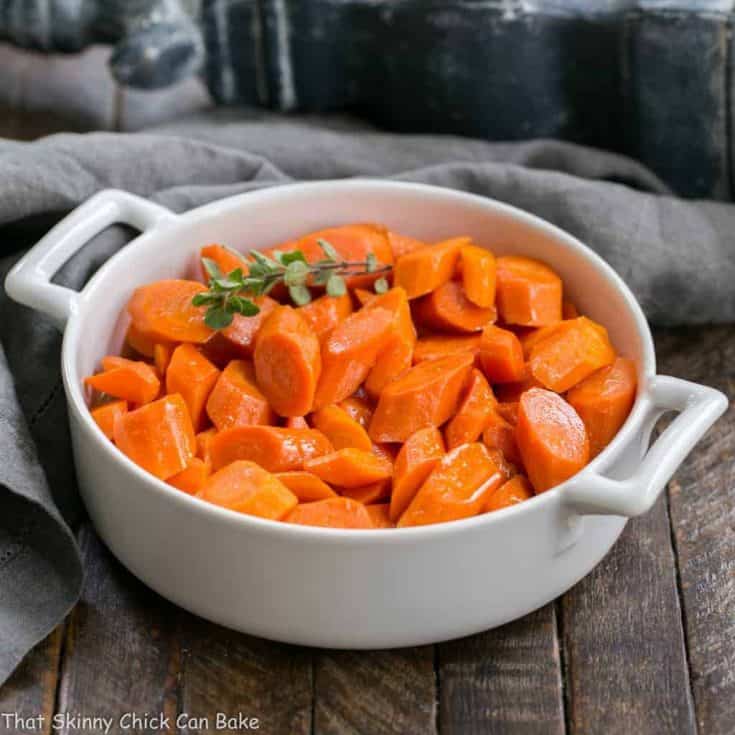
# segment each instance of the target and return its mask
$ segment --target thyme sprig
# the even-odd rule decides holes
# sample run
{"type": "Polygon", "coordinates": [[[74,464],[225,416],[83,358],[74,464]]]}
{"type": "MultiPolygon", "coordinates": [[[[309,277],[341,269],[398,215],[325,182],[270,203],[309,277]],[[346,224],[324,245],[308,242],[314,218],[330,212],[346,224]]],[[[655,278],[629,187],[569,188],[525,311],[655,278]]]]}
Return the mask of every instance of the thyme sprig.
{"type": "MultiPolygon", "coordinates": [[[[243,259],[243,268],[237,268],[225,275],[213,259],[201,258],[204,268],[209,278],[208,289],[196,295],[193,299],[194,306],[206,306],[205,323],[212,329],[223,329],[231,324],[235,314],[254,317],[261,309],[251,298],[267,294],[277,285],[282,283],[287,287],[290,298],[299,307],[311,302],[312,297],[309,285],[325,286],[326,293],[331,296],[341,296],[347,292],[345,277],[374,273],[379,274],[388,273],[392,266],[380,264],[373,253],[368,253],[364,261],[343,261],[333,245],[320,238],[318,243],[324,254],[324,258],[310,264],[300,249],[286,252],[274,251],[270,257],[256,250],[249,251],[250,260],[243,259]]],[[[383,275],[374,281],[375,293],[383,293],[388,290],[389,284],[383,275]]]]}

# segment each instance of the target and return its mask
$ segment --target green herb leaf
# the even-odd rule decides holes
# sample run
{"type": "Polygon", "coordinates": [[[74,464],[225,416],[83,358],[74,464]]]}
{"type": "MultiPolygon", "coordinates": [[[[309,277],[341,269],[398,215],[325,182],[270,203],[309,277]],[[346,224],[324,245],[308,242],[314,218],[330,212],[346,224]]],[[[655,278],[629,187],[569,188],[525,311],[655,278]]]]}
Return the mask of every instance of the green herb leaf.
{"type": "Polygon", "coordinates": [[[251,257],[260,265],[266,267],[271,270],[280,270],[280,263],[273,259],[256,250],[251,250],[250,253],[251,257]]]}
{"type": "Polygon", "coordinates": [[[206,291],[198,294],[193,297],[192,302],[194,306],[202,306],[217,303],[221,300],[220,295],[206,291]]]}
{"type": "Polygon", "coordinates": [[[281,254],[280,262],[285,266],[287,266],[292,263],[297,262],[301,262],[306,265],[308,265],[306,258],[301,250],[295,250],[281,254]]]}
{"type": "Polygon", "coordinates": [[[233,314],[220,306],[210,306],[205,315],[205,324],[212,329],[218,330],[229,326],[233,320],[233,314]]]}
{"type": "Polygon", "coordinates": [[[366,257],[366,269],[368,273],[374,272],[377,268],[377,261],[376,257],[373,252],[369,252],[366,257]]]}
{"type": "Polygon", "coordinates": [[[297,285],[289,287],[289,294],[293,302],[299,306],[303,306],[311,302],[311,294],[308,288],[302,285],[297,285]]]}
{"type": "Polygon", "coordinates": [[[343,277],[335,273],[331,274],[326,283],[326,290],[327,294],[334,297],[338,297],[344,295],[346,292],[346,285],[343,277]]]}
{"type": "Polygon", "coordinates": [[[317,239],[317,243],[321,248],[326,256],[332,261],[338,261],[340,257],[339,254],[332,244],[322,238],[317,239]]]}
{"type": "Polygon", "coordinates": [[[386,293],[389,289],[389,284],[386,279],[381,277],[377,279],[374,283],[374,289],[375,293],[380,294],[386,293]]]}
{"type": "Polygon", "coordinates": [[[284,281],[287,286],[301,286],[305,285],[309,272],[309,268],[305,261],[299,260],[293,260],[287,266],[284,275],[284,281]]]}
{"type": "Polygon", "coordinates": [[[215,261],[209,258],[203,257],[202,256],[201,261],[208,276],[213,279],[221,278],[222,274],[218,265],[215,261]]]}
{"type": "Polygon", "coordinates": [[[248,299],[237,296],[231,296],[229,303],[230,309],[245,316],[253,316],[260,312],[260,308],[255,303],[248,299]]]}

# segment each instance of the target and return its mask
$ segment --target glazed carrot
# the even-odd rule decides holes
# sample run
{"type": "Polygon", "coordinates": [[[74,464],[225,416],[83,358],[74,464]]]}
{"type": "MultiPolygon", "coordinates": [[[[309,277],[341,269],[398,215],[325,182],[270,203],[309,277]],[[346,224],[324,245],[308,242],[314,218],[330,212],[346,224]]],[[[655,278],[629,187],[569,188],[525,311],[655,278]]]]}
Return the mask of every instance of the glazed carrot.
{"type": "Polygon", "coordinates": [[[526,477],[522,475],[516,475],[507,481],[493,493],[490,496],[485,507],[485,512],[490,512],[514,505],[529,499],[533,497],[533,491],[526,477]]]}
{"type": "Polygon", "coordinates": [[[170,343],[156,343],[154,346],[153,356],[154,364],[159,375],[162,379],[165,378],[167,370],[171,360],[175,346],[170,343]]]}
{"type": "Polygon", "coordinates": [[[356,421],[364,428],[368,428],[372,417],[373,411],[369,404],[363,399],[353,395],[340,402],[339,406],[343,409],[356,421]]]}
{"type": "Polygon", "coordinates": [[[256,315],[249,317],[238,314],[234,315],[232,323],[224,329],[216,331],[203,345],[203,352],[211,362],[221,368],[234,359],[245,359],[252,358],[257,337],[265,320],[279,303],[268,296],[259,296],[250,298],[261,310],[256,315]]]}
{"type": "MultiPolygon", "coordinates": [[[[217,244],[211,244],[200,249],[200,258],[207,258],[215,262],[224,276],[239,268],[245,273],[247,273],[248,267],[248,261],[245,255],[236,252],[224,246],[217,244]]],[[[205,282],[209,282],[209,276],[200,261],[200,265],[202,277],[205,282]]]]}
{"type": "Polygon", "coordinates": [[[411,367],[414,346],[416,342],[416,332],[412,319],[408,300],[405,291],[399,286],[373,299],[365,309],[382,308],[389,310],[393,315],[392,333],[386,345],[378,355],[376,363],[370,371],[365,381],[365,389],[370,397],[377,398],[388,383],[411,367]]]}
{"type": "Polygon", "coordinates": [[[488,453],[499,468],[505,481],[518,474],[518,466],[507,459],[500,449],[484,446],[488,449],[488,453]]]}
{"type": "Polygon", "coordinates": [[[311,410],[321,369],[320,345],[315,333],[298,311],[288,306],[278,306],[268,317],[261,328],[255,347],[254,360],[255,371],[258,385],[274,410],[281,416],[302,416],[311,410]]]}
{"type": "Polygon", "coordinates": [[[366,506],[367,513],[370,517],[375,528],[378,529],[394,528],[395,524],[391,520],[389,516],[389,503],[374,503],[366,506]]]}
{"type": "Polygon", "coordinates": [[[376,298],[376,294],[372,291],[366,290],[367,289],[355,288],[353,293],[357,301],[361,307],[367,305],[371,301],[376,298]]]}
{"type": "Polygon", "coordinates": [[[496,288],[496,262],[493,253],[483,248],[473,245],[466,245],[460,249],[459,267],[461,271],[463,288],[468,300],[479,307],[494,309],[496,288]]]}
{"type": "MultiPolygon", "coordinates": [[[[379,265],[383,264],[388,265],[392,264],[394,259],[385,228],[374,224],[353,224],[321,230],[304,236],[294,241],[283,243],[272,249],[263,252],[271,255],[274,249],[283,251],[300,250],[310,264],[324,258],[324,252],[317,241],[323,239],[333,246],[342,260],[354,262],[364,262],[370,252],[374,255],[379,265]]],[[[346,283],[349,288],[368,287],[381,275],[372,273],[346,277],[346,283]]]]}
{"type": "Polygon", "coordinates": [[[515,464],[519,464],[521,460],[515,435],[515,429],[514,425],[501,416],[497,411],[492,411],[489,417],[482,434],[482,441],[488,449],[496,449],[502,452],[503,456],[509,461],[515,464]]]}
{"type": "Polygon", "coordinates": [[[484,445],[477,443],[468,443],[460,446],[446,454],[435,467],[427,479],[420,488],[398,522],[397,527],[405,527],[445,522],[475,516],[483,510],[488,498],[505,480],[503,472],[490,455],[484,445]]]}
{"type": "Polygon", "coordinates": [[[572,301],[564,300],[562,304],[562,318],[565,320],[577,318],[580,314],[576,306],[572,301]]]}
{"type": "Polygon", "coordinates": [[[115,400],[101,405],[91,411],[92,417],[103,432],[109,439],[113,439],[114,429],[114,424],[117,417],[125,414],[128,410],[128,403],[124,400],[115,400]]]}
{"type": "Polygon", "coordinates": [[[354,488],[339,488],[340,495],[347,497],[362,503],[367,506],[372,504],[385,502],[390,499],[391,491],[391,481],[389,477],[370,484],[354,488]]]}
{"type": "Polygon", "coordinates": [[[446,447],[450,450],[462,444],[476,441],[482,432],[496,403],[492,390],[484,376],[478,369],[473,368],[462,400],[456,413],[445,428],[446,447]]]}
{"type": "Polygon", "coordinates": [[[392,463],[384,457],[358,449],[348,448],[319,456],[304,461],[304,469],[316,475],[326,482],[344,488],[354,488],[370,484],[391,477],[392,471],[392,463]]]}
{"type": "Polygon", "coordinates": [[[177,394],[173,394],[117,417],[114,426],[114,440],[119,449],[138,465],[157,477],[165,480],[184,470],[194,456],[196,444],[190,417],[183,398],[177,394]]]}
{"type": "Polygon", "coordinates": [[[563,323],[550,336],[535,345],[531,350],[528,362],[531,373],[545,387],[556,392],[565,392],[600,368],[612,363],[615,358],[615,352],[603,327],[584,316],[563,323]]]}
{"type": "Polygon", "coordinates": [[[160,389],[160,382],[153,367],[143,362],[128,360],[124,358],[113,358],[111,356],[103,359],[104,372],[85,378],[84,383],[102,393],[137,404],[147,404],[158,396],[160,389]]]}
{"type": "Polygon", "coordinates": [[[536,493],[541,493],[559,484],[575,474],[589,462],[589,443],[584,424],[574,408],[556,393],[538,388],[532,388],[521,396],[516,437],[523,463],[536,493]]]}
{"type": "Polygon", "coordinates": [[[467,298],[463,286],[456,281],[448,281],[415,302],[413,309],[414,318],[419,325],[437,331],[455,333],[470,333],[479,331],[487,324],[495,320],[496,314],[494,307],[484,308],[476,305],[467,298]]]}
{"type": "Polygon", "coordinates": [[[393,488],[390,503],[390,517],[392,521],[396,522],[409,505],[415,494],[431,472],[439,460],[443,457],[445,452],[444,441],[440,431],[435,426],[428,426],[413,433],[402,446],[395,461],[393,480],[393,488]]]}
{"type": "Polygon", "coordinates": [[[497,259],[497,305],[500,319],[507,324],[538,327],[560,321],[562,317],[562,281],[554,271],[539,261],[521,256],[504,256],[497,259]]]}
{"type": "Polygon", "coordinates": [[[399,234],[388,230],[388,239],[393,255],[396,260],[400,257],[414,251],[428,246],[428,243],[408,236],[399,234]]]}
{"type": "Polygon", "coordinates": [[[324,295],[312,301],[308,304],[298,309],[298,313],[305,319],[316,335],[320,342],[327,336],[336,325],[343,321],[352,313],[352,300],[347,292],[341,296],[335,297],[324,295]]]}
{"type": "Polygon", "coordinates": [[[517,425],[518,419],[520,401],[516,402],[498,402],[495,408],[496,412],[513,426],[517,425]]]}
{"type": "Polygon", "coordinates": [[[470,238],[459,237],[415,250],[403,255],[396,260],[394,267],[394,285],[404,288],[409,299],[413,299],[431,292],[451,279],[455,271],[459,256],[460,250],[463,246],[471,244],[470,238]]]}
{"type": "Polygon", "coordinates": [[[394,314],[386,309],[378,308],[363,308],[351,315],[333,330],[322,345],[322,371],[314,400],[314,411],[333,403],[338,403],[352,394],[365,379],[376,361],[378,355],[387,345],[393,333],[394,314]]]}
{"type": "Polygon", "coordinates": [[[395,445],[385,443],[373,442],[371,451],[380,459],[389,463],[392,465],[394,464],[397,456],[398,450],[395,445]]]}
{"type": "Polygon", "coordinates": [[[600,369],[578,384],[568,392],[567,399],[577,412],[585,425],[590,442],[590,456],[595,457],[613,438],[626,420],[635,399],[637,380],[635,363],[631,360],[619,357],[610,365],[600,369]]]}
{"type": "Polygon", "coordinates": [[[336,492],[314,474],[303,471],[289,471],[274,474],[278,479],[295,494],[300,503],[311,502],[325,499],[331,497],[336,497],[336,492]]]}
{"type": "Polygon", "coordinates": [[[435,335],[423,337],[417,340],[413,354],[413,360],[414,364],[427,360],[436,359],[463,352],[468,352],[474,355],[479,353],[481,342],[481,335],[474,334],[472,335],[435,335]]]}
{"type": "Polygon", "coordinates": [[[295,524],[322,527],[350,529],[370,529],[374,528],[373,522],[366,508],[363,504],[348,498],[336,497],[320,501],[300,504],[285,518],[286,522],[295,524]]]}
{"type": "Polygon", "coordinates": [[[338,405],[333,404],[316,411],[312,416],[312,425],[327,437],[335,449],[354,448],[369,452],[372,451],[372,442],[363,426],[338,405]]]}
{"type": "Polygon", "coordinates": [[[484,328],[480,345],[479,362],[486,377],[492,383],[517,382],[526,377],[526,366],[524,361],[522,348],[518,337],[512,332],[490,324],[484,328]]]}
{"type": "Polygon", "coordinates": [[[205,290],[205,285],[194,281],[180,280],[162,280],[137,288],[128,304],[128,311],[137,330],[150,339],[157,341],[167,341],[201,343],[206,342],[212,334],[212,330],[204,323],[205,307],[195,307],[192,303],[193,296],[205,290]]]}
{"type": "Polygon", "coordinates": [[[208,464],[198,457],[194,457],[189,462],[186,468],[177,474],[167,480],[168,484],[189,494],[193,495],[201,491],[209,476],[210,468],[208,464]]]}
{"type": "Polygon", "coordinates": [[[154,357],[154,350],[156,342],[144,334],[131,322],[126,333],[125,341],[130,348],[140,355],[150,358],[154,357]]]}
{"type": "Polygon", "coordinates": [[[206,501],[237,512],[269,519],[280,520],[287,516],[297,504],[297,497],[281,482],[272,474],[253,462],[247,461],[236,461],[212,475],[204,485],[200,497],[206,501]]]}
{"type": "Polygon", "coordinates": [[[281,427],[261,426],[239,426],[221,431],[212,439],[210,446],[213,469],[218,470],[230,463],[242,459],[256,462],[270,472],[284,472],[304,469],[304,462],[309,459],[333,452],[333,447],[326,437],[319,431],[311,429],[290,429],[281,427]]]}
{"type": "Polygon", "coordinates": [[[166,392],[171,393],[180,393],[187,405],[194,429],[199,431],[205,418],[205,405],[220,375],[220,371],[192,345],[187,342],[178,346],[174,351],[166,375],[166,392]]]}
{"type": "Polygon", "coordinates": [[[521,395],[527,390],[533,387],[543,387],[540,382],[535,379],[529,372],[526,377],[516,382],[497,384],[494,389],[496,398],[499,402],[508,403],[519,401],[521,395]]]}
{"type": "Polygon", "coordinates": [[[206,404],[207,414],[219,431],[237,426],[269,424],[274,423],[275,417],[266,398],[257,386],[253,367],[250,362],[243,360],[233,360],[223,370],[210,394],[206,404]]]}
{"type": "Polygon", "coordinates": [[[474,359],[470,353],[461,353],[436,360],[422,362],[408,370],[405,374],[387,385],[381,395],[370,424],[369,435],[375,442],[403,442],[416,431],[428,425],[440,426],[455,413],[474,359]]]}
{"type": "Polygon", "coordinates": [[[288,417],[285,419],[284,426],[288,428],[297,429],[306,429],[310,428],[308,423],[304,416],[297,416],[293,417],[288,417]]]}
{"type": "Polygon", "coordinates": [[[195,435],[196,445],[196,456],[201,459],[211,468],[211,442],[217,432],[216,428],[211,428],[199,433],[195,435]]]}

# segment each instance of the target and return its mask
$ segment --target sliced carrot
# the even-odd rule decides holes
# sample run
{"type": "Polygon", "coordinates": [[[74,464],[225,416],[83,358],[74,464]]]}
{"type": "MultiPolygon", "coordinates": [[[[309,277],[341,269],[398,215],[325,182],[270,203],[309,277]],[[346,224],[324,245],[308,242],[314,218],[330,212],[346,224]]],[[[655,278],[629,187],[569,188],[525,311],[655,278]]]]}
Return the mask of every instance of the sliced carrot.
{"type": "Polygon", "coordinates": [[[168,484],[189,494],[193,495],[201,491],[205,484],[209,476],[210,468],[208,464],[198,457],[194,457],[189,462],[186,468],[177,474],[167,480],[168,484]]]}
{"type": "Polygon", "coordinates": [[[254,364],[258,385],[274,410],[281,416],[302,416],[311,410],[321,369],[320,345],[315,333],[298,311],[288,306],[278,306],[268,317],[261,328],[255,347],[254,364]]]}
{"type": "Polygon", "coordinates": [[[440,426],[456,412],[462,390],[471,369],[474,359],[470,353],[462,353],[435,360],[422,362],[408,370],[405,374],[387,385],[381,394],[370,425],[369,435],[375,442],[399,442],[407,440],[415,431],[428,425],[440,426]]]}
{"type": "Polygon", "coordinates": [[[309,472],[301,471],[289,471],[274,474],[278,479],[296,495],[299,501],[303,503],[321,500],[331,497],[336,497],[335,491],[319,478],[315,475],[309,472]]]}
{"type": "Polygon", "coordinates": [[[476,441],[480,436],[497,402],[489,385],[483,374],[478,369],[473,368],[462,400],[456,413],[445,428],[446,447],[450,450],[462,444],[476,441]]]}
{"type": "Polygon", "coordinates": [[[192,304],[192,298],[206,289],[200,282],[183,280],[162,280],[137,288],[128,304],[128,311],[136,328],[145,336],[155,341],[165,341],[203,343],[209,339],[213,332],[204,322],[205,307],[197,307],[192,304]]]}
{"type": "Polygon", "coordinates": [[[404,288],[409,299],[413,299],[431,292],[451,279],[455,271],[459,256],[460,250],[463,246],[471,244],[471,239],[464,237],[459,237],[412,251],[403,255],[396,260],[394,267],[394,285],[404,288]]]}
{"type": "Polygon", "coordinates": [[[388,240],[395,259],[414,251],[428,246],[428,243],[408,236],[388,231],[388,240]]]}
{"type": "Polygon", "coordinates": [[[548,337],[533,347],[529,357],[529,366],[532,376],[547,388],[556,392],[565,392],[600,368],[610,364],[615,360],[615,352],[603,327],[584,316],[573,320],[566,321],[548,337]]]}
{"type": "Polygon", "coordinates": [[[370,484],[354,488],[343,487],[339,489],[340,495],[351,498],[364,504],[369,505],[383,502],[389,500],[391,493],[391,481],[389,477],[370,484]]]}
{"type": "Polygon", "coordinates": [[[527,359],[534,348],[546,339],[561,329],[565,328],[566,321],[561,321],[542,327],[529,329],[523,335],[519,336],[524,356],[527,359]]]}
{"type": "Polygon", "coordinates": [[[195,431],[201,428],[205,417],[204,409],[211,392],[217,382],[221,372],[192,345],[187,342],[178,346],[174,351],[166,375],[166,389],[168,393],[180,393],[187,404],[195,431]]]}
{"type": "Polygon", "coordinates": [[[233,360],[223,370],[210,394],[206,404],[207,414],[219,431],[237,426],[269,424],[274,423],[275,417],[266,398],[256,384],[255,372],[251,363],[244,360],[233,360]]]}
{"type": "Polygon", "coordinates": [[[127,330],[125,339],[128,346],[138,354],[148,358],[153,358],[156,342],[144,334],[136,327],[134,323],[131,323],[127,330]]]}
{"type": "Polygon", "coordinates": [[[308,423],[304,416],[297,416],[293,417],[286,417],[284,424],[287,428],[298,429],[306,429],[310,428],[308,423]]]}
{"type": "Polygon", "coordinates": [[[367,305],[371,301],[376,298],[376,293],[365,289],[355,288],[353,293],[357,301],[361,307],[367,305]]]}
{"type": "Polygon", "coordinates": [[[347,318],[352,312],[352,300],[347,292],[341,296],[335,297],[324,295],[314,300],[297,310],[310,326],[320,342],[330,333],[332,329],[347,318]]]}
{"type": "Polygon", "coordinates": [[[481,335],[474,334],[472,335],[433,335],[423,337],[417,340],[414,350],[413,357],[414,364],[427,360],[436,359],[459,353],[468,352],[474,355],[478,354],[481,346],[481,335]]]}
{"type": "Polygon", "coordinates": [[[101,405],[91,411],[92,417],[103,432],[109,439],[113,439],[114,429],[114,424],[117,417],[125,414],[128,410],[128,403],[124,400],[115,400],[101,405]]]}
{"type": "Polygon", "coordinates": [[[175,345],[171,343],[157,343],[154,345],[153,358],[155,367],[161,379],[165,378],[168,367],[175,348],[175,345]]]}
{"type": "Polygon", "coordinates": [[[392,471],[392,465],[390,461],[371,452],[350,448],[339,450],[331,453],[309,459],[304,462],[304,469],[316,475],[326,482],[335,485],[345,488],[354,488],[370,484],[391,477],[392,471]]]}
{"type": "Polygon", "coordinates": [[[479,331],[487,324],[495,321],[496,316],[495,307],[486,308],[478,306],[468,299],[462,285],[456,281],[448,281],[415,302],[413,309],[413,313],[417,323],[426,328],[438,331],[454,333],[470,333],[479,331]]]}
{"type": "Polygon", "coordinates": [[[252,461],[236,461],[212,475],[205,484],[200,495],[203,500],[237,512],[274,520],[280,520],[287,516],[297,505],[297,497],[281,482],[272,474],[252,461]]]}
{"type": "Polygon", "coordinates": [[[502,452],[503,456],[509,461],[515,464],[519,464],[521,460],[515,435],[515,426],[500,415],[497,411],[493,411],[489,417],[482,434],[482,442],[490,449],[496,449],[502,452]]]}
{"type": "Polygon", "coordinates": [[[580,314],[576,306],[572,301],[564,300],[562,304],[562,317],[564,320],[577,318],[580,314]]]}
{"type": "Polygon", "coordinates": [[[522,475],[515,475],[490,495],[485,507],[485,512],[490,512],[514,505],[529,499],[533,497],[534,493],[532,488],[526,477],[522,475]]]}
{"type": "Polygon", "coordinates": [[[160,382],[154,368],[146,363],[117,357],[113,358],[102,358],[104,372],[85,378],[84,383],[102,393],[137,404],[145,404],[150,402],[158,396],[160,391],[160,382]]]}
{"type": "Polygon", "coordinates": [[[416,342],[416,332],[412,319],[408,299],[404,290],[400,287],[396,287],[372,300],[366,309],[379,308],[385,308],[393,314],[392,333],[386,345],[378,355],[376,363],[371,369],[365,381],[365,389],[372,398],[376,398],[388,383],[411,367],[414,346],[416,342]]]}
{"type": "Polygon", "coordinates": [[[517,382],[497,384],[495,388],[495,394],[498,401],[506,403],[515,402],[519,401],[521,395],[527,390],[533,387],[543,387],[528,371],[526,377],[517,382]]]}
{"type": "Polygon", "coordinates": [[[353,395],[340,402],[339,406],[345,410],[348,414],[364,428],[368,428],[372,417],[373,411],[369,404],[363,399],[353,395]]]}
{"type": "Polygon", "coordinates": [[[333,404],[316,411],[312,416],[312,423],[314,427],[323,433],[337,450],[347,448],[354,448],[372,452],[372,442],[365,429],[359,422],[354,419],[340,406],[333,404]]]}
{"type": "Polygon", "coordinates": [[[372,521],[375,528],[380,529],[394,528],[395,524],[391,520],[389,516],[389,503],[374,503],[366,506],[366,510],[372,521]]]}
{"type": "Polygon", "coordinates": [[[559,321],[562,317],[562,281],[554,271],[539,261],[521,256],[505,256],[497,258],[497,304],[499,316],[505,323],[526,326],[542,326],[559,321]]]}
{"type": "Polygon", "coordinates": [[[114,440],[119,449],[138,465],[157,477],[165,480],[184,470],[194,456],[196,444],[194,433],[186,405],[181,395],[173,394],[117,417],[114,426],[114,440]]]}
{"type": "Polygon", "coordinates": [[[371,451],[379,458],[384,461],[388,462],[392,465],[394,464],[397,456],[398,450],[395,445],[386,443],[373,442],[371,451]]]}
{"type": "Polygon", "coordinates": [[[519,410],[519,401],[517,402],[498,402],[495,408],[496,412],[513,426],[517,425],[519,410]]]}
{"type": "Polygon", "coordinates": [[[521,396],[516,437],[523,463],[536,493],[541,493],[561,483],[582,469],[589,460],[589,443],[584,424],[574,408],[556,393],[538,388],[532,388],[521,396]]]}
{"type": "Polygon", "coordinates": [[[479,307],[494,309],[496,289],[496,264],[494,254],[486,249],[473,245],[467,245],[461,248],[459,266],[461,271],[463,288],[468,300],[479,307]]]}
{"type": "Polygon", "coordinates": [[[413,433],[402,446],[394,464],[393,487],[390,504],[390,517],[392,521],[396,522],[409,505],[415,494],[431,472],[439,460],[444,456],[445,450],[444,441],[440,431],[435,426],[428,426],[413,433]]]}
{"type": "Polygon", "coordinates": [[[314,400],[314,410],[333,403],[338,403],[352,394],[365,379],[376,362],[378,354],[386,347],[393,332],[394,314],[386,309],[378,308],[363,308],[351,315],[333,330],[322,345],[322,370],[314,400]]]}
{"type": "Polygon", "coordinates": [[[491,324],[485,327],[482,334],[479,356],[480,364],[485,375],[491,383],[518,382],[526,376],[526,367],[520,342],[514,333],[491,324]]]}
{"type": "Polygon", "coordinates": [[[216,332],[203,344],[203,351],[208,359],[221,368],[234,359],[245,359],[252,358],[257,337],[264,322],[278,304],[275,300],[267,296],[260,296],[250,298],[261,310],[254,316],[234,315],[232,323],[227,327],[216,332]]]}
{"type": "Polygon", "coordinates": [[[366,508],[363,504],[348,498],[336,497],[320,501],[300,504],[285,518],[285,522],[302,525],[321,527],[351,529],[370,529],[374,528],[373,522],[366,508]]]}
{"type": "Polygon", "coordinates": [[[311,429],[291,429],[282,427],[260,426],[240,426],[218,432],[210,444],[213,469],[217,470],[232,462],[242,459],[256,462],[270,472],[284,472],[304,469],[304,462],[309,459],[333,452],[333,447],[326,437],[319,431],[311,429]]]}
{"type": "Polygon", "coordinates": [[[499,467],[506,481],[512,477],[519,473],[518,465],[509,461],[502,451],[496,448],[488,447],[486,446],[489,454],[493,460],[499,467]]]}
{"type": "Polygon", "coordinates": [[[488,452],[485,446],[479,443],[468,443],[460,446],[446,454],[434,468],[398,521],[398,527],[405,527],[445,522],[475,516],[482,511],[489,497],[505,480],[504,474],[488,452]]]}
{"type": "Polygon", "coordinates": [[[199,433],[195,435],[196,443],[196,456],[204,461],[211,469],[211,442],[217,432],[217,428],[211,428],[199,433]]]}
{"type": "Polygon", "coordinates": [[[567,395],[567,400],[578,413],[585,425],[590,442],[590,456],[595,457],[612,440],[627,418],[635,400],[637,381],[636,365],[632,360],[618,357],[612,364],[593,373],[570,390],[567,395]]]}
{"type": "MultiPolygon", "coordinates": [[[[239,268],[246,274],[248,270],[248,261],[246,256],[219,244],[212,244],[201,248],[200,254],[200,258],[206,258],[215,262],[224,276],[239,268]]],[[[209,276],[200,261],[202,278],[206,284],[209,280],[209,276]]]]}

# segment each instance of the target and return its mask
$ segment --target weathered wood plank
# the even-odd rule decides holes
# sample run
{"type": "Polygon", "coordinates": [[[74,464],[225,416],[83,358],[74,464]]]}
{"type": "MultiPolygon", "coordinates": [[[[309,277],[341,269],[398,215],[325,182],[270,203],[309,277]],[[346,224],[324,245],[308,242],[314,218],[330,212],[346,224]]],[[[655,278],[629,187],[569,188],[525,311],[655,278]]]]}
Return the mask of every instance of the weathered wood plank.
{"type": "MultiPolygon", "coordinates": [[[[732,407],[694,451],[670,485],[670,511],[678,560],[692,684],[698,725],[701,733],[709,735],[729,735],[735,730],[735,412],[732,407]]],[[[660,371],[715,386],[728,394],[731,400],[735,397],[735,327],[660,330],[656,335],[660,371]]]]}
{"type": "Polygon", "coordinates": [[[604,733],[608,735],[685,735],[696,732],[695,728],[676,580],[676,573],[665,498],[661,498],[649,513],[630,522],[612,551],[592,572],[562,598],[562,624],[567,677],[567,710],[571,734],[604,733]]]}
{"type": "Polygon", "coordinates": [[[553,603],[512,623],[490,631],[439,646],[438,659],[440,732],[444,735],[469,735],[484,733],[560,735],[565,731],[561,668],[555,609],[553,603]]]}
{"type": "Polygon", "coordinates": [[[436,687],[434,667],[434,647],[425,647],[373,652],[325,651],[315,654],[314,705],[314,735],[338,735],[370,733],[374,735],[430,735],[435,732],[436,706],[436,687]]]}
{"type": "Polygon", "coordinates": [[[217,723],[218,714],[227,718],[257,718],[261,732],[305,735],[311,731],[312,705],[312,678],[311,653],[306,649],[272,642],[236,633],[187,615],[182,622],[181,712],[192,718],[180,723],[182,734],[225,732],[239,733],[245,729],[236,722],[217,723]]]}
{"type": "MultiPolygon", "coordinates": [[[[110,733],[143,733],[172,732],[173,728],[160,728],[153,722],[128,729],[120,718],[126,713],[151,713],[175,716],[178,708],[177,687],[179,648],[175,633],[178,610],[147,588],[124,569],[101,543],[91,528],[86,526],[79,533],[86,573],[82,599],[72,614],[69,622],[57,710],[61,714],[114,718],[110,733]]],[[[57,730],[58,735],[75,735],[74,723],[67,723],[57,730]]]]}
{"type": "MultiPolygon", "coordinates": [[[[63,623],[30,653],[8,681],[0,689],[0,713],[17,715],[21,720],[41,717],[41,728],[34,731],[40,735],[50,735],[52,718],[54,712],[64,628],[63,623]]],[[[9,735],[26,731],[11,723],[0,720],[0,731],[9,735]]]]}

